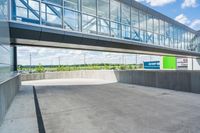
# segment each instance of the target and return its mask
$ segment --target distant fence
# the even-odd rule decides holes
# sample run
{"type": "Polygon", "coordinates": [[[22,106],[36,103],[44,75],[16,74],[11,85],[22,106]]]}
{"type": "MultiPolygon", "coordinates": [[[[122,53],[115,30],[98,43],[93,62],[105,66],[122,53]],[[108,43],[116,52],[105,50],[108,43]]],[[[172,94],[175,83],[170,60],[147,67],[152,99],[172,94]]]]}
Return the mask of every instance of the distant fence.
{"type": "Polygon", "coordinates": [[[180,91],[191,92],[196,93],[200,93],[200,71],[155,71],[135,70],[105,70],[83,70],[79,71],[58,72],[41,73],[25,74],[22,74],[21,80],[22,78],[22,81],[33,80],[50,79],[54,79],[75,78],[89,78],[96,79],[109,80],[109,81],[125,83],[141,85],[153,87],[162,88],[180,91]]]}

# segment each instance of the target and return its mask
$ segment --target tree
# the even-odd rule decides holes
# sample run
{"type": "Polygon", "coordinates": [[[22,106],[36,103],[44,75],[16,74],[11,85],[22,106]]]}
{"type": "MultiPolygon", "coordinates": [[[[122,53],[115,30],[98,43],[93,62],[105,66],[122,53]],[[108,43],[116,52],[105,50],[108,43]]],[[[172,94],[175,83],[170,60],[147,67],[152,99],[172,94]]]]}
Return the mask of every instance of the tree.
{"type": "Polygon", "coordinates": [[[39,72],[40,73],[45,71],[45,68],[41,65],[43,64],[39,64],[36,68],[36,72],[39,72]]]}

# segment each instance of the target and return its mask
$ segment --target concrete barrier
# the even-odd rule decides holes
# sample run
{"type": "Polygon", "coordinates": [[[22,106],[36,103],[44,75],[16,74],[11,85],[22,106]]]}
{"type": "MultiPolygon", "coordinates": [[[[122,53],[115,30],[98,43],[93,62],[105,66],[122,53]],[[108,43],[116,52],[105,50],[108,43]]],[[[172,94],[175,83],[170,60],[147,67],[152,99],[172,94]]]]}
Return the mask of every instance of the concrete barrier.
{"type": "Polygon", "coordinates": [[[1,124],[2,123],[6,113],[15,96],[19,89],[21,84],[20,75],[19,76],[18,74],[13,76],[8,79],[1,82],[0,83],[0,126],[1,124]]]}
{"type": "Polygon", "coordinates": [[[33,80],[50,79],[71,78],[89,78],[96,79],[109,80],[109,81],[125,83],[141,85],[153,87],[169,89],[173,90],[189,92],[198,93],[200,94],[200,71],[156,71],[136,70],[124,70],[126,71],[120,70],[83,70],[79,71],[58,72],[39,73],[29,74],[23,74],[22,77],[22,81],[33,80]]]}
{"type": "Polygon", "coordinates": [[[21,75],[21,80],[24,81],[36,80],[49,79],[57,79],[74,78],[84,78],[99,79],[112,81],[117,82],[117,77],[116,79],[115,71],[109,70],[81,70],[79,71],[74,71],[58,72],[52,72],[40,73],[24,74],[21,75]]]}

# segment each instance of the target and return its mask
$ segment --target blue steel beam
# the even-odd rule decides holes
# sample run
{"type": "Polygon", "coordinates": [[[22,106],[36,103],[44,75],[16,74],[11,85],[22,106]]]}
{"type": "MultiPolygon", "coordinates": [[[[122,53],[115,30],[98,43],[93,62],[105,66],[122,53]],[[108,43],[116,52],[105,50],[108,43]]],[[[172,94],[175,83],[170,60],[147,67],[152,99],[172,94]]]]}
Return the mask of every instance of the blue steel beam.
{"type": "MultiPolygon", "coordinates": [[[[62,21],[62,16],[54,7],[50,5],[45,3],[49,8],[51,10],[55,13],[56,17],[57,15],[62,21]]],[[[67,23],[64,19],[63,17],[63,22],[72,30],[74,30],[72,26],[67,23]]]]}
{"type": "Polygon", "coordinates": [[[40,15],[30,6],[23,0],[20,0],[21,3],[24,4],[27,8],[28,9],[39,19],[40,19],[40,15]]]}

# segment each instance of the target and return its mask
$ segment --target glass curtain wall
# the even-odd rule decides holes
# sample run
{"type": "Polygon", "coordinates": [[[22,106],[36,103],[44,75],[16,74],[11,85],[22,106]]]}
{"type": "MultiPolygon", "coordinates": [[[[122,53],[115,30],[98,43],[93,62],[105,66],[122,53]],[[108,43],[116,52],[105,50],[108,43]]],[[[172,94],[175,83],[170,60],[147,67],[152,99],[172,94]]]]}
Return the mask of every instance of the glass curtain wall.
{"type": "MultiPolygon", "coordinates": [[[[189,51],[197,51],[199,46],[199,40],[195,34],[186,30],[180,26],[172,24],[166,21],[158,16],[154,16],[142,10],[124,3],[117,0],[12,0],[12,19],[18,21],[44,25],[58,28],[62,28],[67,31],[76,32],[83,32],[87,34],[97,34],[103,36],[111,37],[145,43],[151,45],[160,45],[160,46],[189,51]]],[[[2,3],[0,9],[7,10],[3,8],[2,3]]]]}
{"type": "Polygon", "coordinates": [[[5,21],[7,21],[9,16],[8,13],[8,0],[0,0],[0,81],[6,77],[7,75],[8,74],[13,71],[13,49],[10,45],[10,41],[9,26],[8,22],[5,21]]]}
{"type": "Polygon", "coordinates": [[[110,36],[110,20],[109,22],[110,16],[110,4],[109,0],[98,0],[97,3],[97,7],[98,11],[97,9],[98,25],[98,33],[99,35],[110,36]]]}
{"type": "Polygon", "coordinates": [[[0,0],[0,20],[8,19],[8,13],[7,15],[8,11],[8,5],[7,7],[8,3],[8,0],[0,0]]]}

